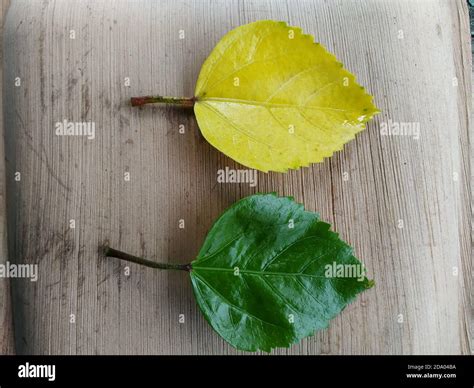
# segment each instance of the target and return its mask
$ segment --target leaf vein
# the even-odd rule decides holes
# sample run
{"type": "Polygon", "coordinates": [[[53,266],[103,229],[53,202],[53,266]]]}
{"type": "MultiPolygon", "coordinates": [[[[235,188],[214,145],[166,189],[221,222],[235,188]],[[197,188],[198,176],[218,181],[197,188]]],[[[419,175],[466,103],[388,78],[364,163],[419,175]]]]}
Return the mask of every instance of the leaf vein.
{"type": "Polygon", "coordinates": [[[327,110],[343,112],[351,112],[356,113],[356,111],[352,110],[336,108],[331,107],[315,106],[306,106],[299,104],[293,104],[275,103],[262,101],[252,100],[248,100],[232,98],[218,97],[205,97],[197,100],[198,102],[207,103],[217,102],[218,103],[230,103],[241,104],[245,105],[268,106],[276,108],[291,108],[311,110],[327,110]]]}
{"type": "MultiPolygon", "coordinates": [[[[330,278],[325,276],[309,274],[305,273],[293,272],[288,273],[280,272],[264,272],[252,270],[246,270],[242,269],[238,271],[240,274],[244,274],[258,276],[270,276],[293,277],[305,277],[319,279],[324,279],[328,281],[333,280],[330,278]]],[[[193,270],[209,271],[224,272],[233,272],[236,271],[232,268],[205,267],[193,266],[193,270]]],[[[341,278],[336,279],[343,281],[350,281],[356,278],[341,278]]]]}
{"type": "Polygon", "coordinates": [[[265,324],[273,326],[279,328],[277,329],[282,329],[287,330],[287,328],[280,326],[277,325],[271,322],[269,322],[250,313],[246,311],[239,306],[236,305],[229,300],[208,283],[204,278],[196,273],[194,273],[201,281],[203,283],[218,296],[222,300],[229,306],[240,312],[241,314],[246,315],[259,321],[265,324]]]}

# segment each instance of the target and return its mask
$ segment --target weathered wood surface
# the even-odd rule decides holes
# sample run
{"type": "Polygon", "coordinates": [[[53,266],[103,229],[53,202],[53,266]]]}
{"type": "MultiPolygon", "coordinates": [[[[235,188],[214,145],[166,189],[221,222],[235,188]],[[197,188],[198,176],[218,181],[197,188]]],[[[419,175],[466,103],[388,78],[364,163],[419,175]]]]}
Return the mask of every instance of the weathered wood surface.
{"type": "MultiPolygon", "coordinates": [[[[11,299],[10,282],[8,278],[0,278],[0,354],[14,354],[14,342],[13,325],[11,303],[11,299]]],[[[0,95],[0,265],[5,264],[8,259],[7,238],[7,222],[6,199],[6,184],[5,180],[6,176],[5,165],[3,114],[2,103],[2,95],[0,95]]],[[[0,3],[0,36],[3,36],[3,24],[6,12],[9,4],[9,0],[2,0],[0,3]]],[[[3,68],[0,64],[0,89],[3,89],[3,68]]],[[[4,63],[2,59],[3,55],[2,43],[0,41],[0,63],[4,63]]]]}
{"type": "Polygon", "coordinates": [[[131,276],[125,276],[123,263],[98,257],[97,246],[107,240],[116,248],[153,259],[186,263],[193,258],[215,218],[233,202],[251,193],[272,191],[293,196],[309,209],[318,211],[354,248],[376,281],[376,287],[365,293],[330,324],[330,328],[290,348],[273,353],[314,354],[454,354],[470,352],[472,308],[470,298],[472,274],[471,251],[469,136],[471,100],[470,54],[467,10],[463,1],[265,1],[104,1],[29,1],[13,0],[6,24],[5,49],[5,108],[10,257],[14,262],[39,263],[39,281],[19,280],[13,281],[16,345],[18,353],[60,354],[156,354],[160,353],[227,354],[237,353],[214,333],[197,309],[186,273],[166,273],[130,265],[131,276]],[[190,97],[201,65],[217,41],[229,30],[244,23],[267,18],[282,20],[300,26],[331,50],[372,94],[382,112],[359,137],[328,162],[285,174],[259,174],[256,189],[244,184],[216,184],[217,169],[239,166],[207,144],[200,134],[193,115],[167,108],[132,109],[128,103],[130,96],[154,93],[190,97]],[[96,122],[95,140],[54,136],[54,123],[64,120],[96,122]],[[387,120],[420,124],[420,139],[407,136],[381,136],[380,127],[387,120]],[[14,77],[21,77],[21,87],[14,87],[14,77]],[[15,171],[21,172],[21,182],[14,181],[15,171]],[[178,228],[178,220],[185,219],[185,229],[178,228]],[[179,124],[185,125],[185,134],[179,134],[179,124]],[[185,323],[178,323],[180,313],[185,315],[185,323]],[[130,181],[124,181],[124,172],[130,172],[130,181]],[[75,219],[76,229],[70,229],[70,220],[75,219]]]}

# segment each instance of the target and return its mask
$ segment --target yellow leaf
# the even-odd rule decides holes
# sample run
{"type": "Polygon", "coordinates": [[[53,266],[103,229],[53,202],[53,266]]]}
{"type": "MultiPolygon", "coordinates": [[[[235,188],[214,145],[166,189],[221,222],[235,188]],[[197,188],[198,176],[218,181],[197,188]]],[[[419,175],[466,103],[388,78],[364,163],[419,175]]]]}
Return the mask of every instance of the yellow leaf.
{"type": "Polygon", "coordinates": [[[343,68],[341,63],[320,44],[315,43],[312,36],[303,34],[299,28],[288,26],[285,22],[259,21],[233,29],[218,43],[203,65],[196,85],[194,109],[202,134],[213,146],[245,166],[263,171],[285,171],[318,162],[342,149],[344,144],[365,128],[365,123],[379,112],[372,102],[372,96],[365,93],[364,88],[356,83],[354,75],[343,68]]]}

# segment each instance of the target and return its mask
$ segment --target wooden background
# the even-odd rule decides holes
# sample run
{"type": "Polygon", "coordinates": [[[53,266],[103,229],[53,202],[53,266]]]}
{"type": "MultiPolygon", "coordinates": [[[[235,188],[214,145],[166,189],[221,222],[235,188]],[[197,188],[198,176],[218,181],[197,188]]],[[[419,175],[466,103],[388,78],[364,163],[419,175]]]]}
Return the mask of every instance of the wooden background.
{"type": "MultiPolygon", "coordinates": [[[[0,279],[0,354],[14,354],[14,340],[13,323],[11,305],[11,295],[9,279],[0,279]]],[[[5,165],[4,137],[2,95],[0,93],[0,264],[5,264],[8,259],[7,238],[7,224],[6,201],[6,184],[5,180],[6,176],[5,165]]],[[[9,0],[0,0],[0,33],[3,37],[3,29],[4,17],[8,8],[9,0]]],[[[0,41],[0,59],[1,61],[0,68],[3,69],[3,56],[2,41],[0,41]]],[[[3,89],[3,71],[0,71],[0,89],[3,89]]]]}
{"type": "MultiPolygon", "coordinates": [[[[98,246],[106,241],[116,248],[156,260],[185,263],[193,259],[216,216],[237,200],[252,193],[274,191],[282,195],[292,195],[309,209],[318,211],[355,249],[377,286],[363,294],[324,330],[287,350],[273,352],[287,354],[470,354],[472,309],[470,292],[472,283],[469,134],[471,101],[469,26],[466,4],[462,0],[401,1],[208,0],[134,1],[12,0],[4,31],[4,100],[9,256],[13,262],[39,263],[39,280],[35,283],[27,279],[13,280],[13,304],[16,351],[20,354],[236,354],[208,325],[197,309],[186,273],[167,273],[131,265],[131,276],[124,275],[125,264],[98,256],[98,246]],[[217,169],[241,167],[211,147],[201,136],[192,113],[154,106],[140,110],[128,106],[130,96],[152,93],[191,97],[201,65],[219,39],[232,28],[259,19],[280,19],[303,28],[336,55],[371,93],[382,112],[355,141],[325,163],[284,174],[259,174],[256,189],[244,184],[217,184],[217,169]],[[96,122],[96,138],[56,137],[53,124],[64,120],[96,122]],[[420,123],[420,140],[405,136],[380,136],[380,124],[388,120],[420,123]],[[13,180],[16,171],[21,172],[21,182],[13,180]],[[21,77],[21,87],[15,87],[14,78],[21,77]],[[124,172],[130,172],[131,181],[124,181],[124,172]],[[185,220],[185,229],[177,227],[180,219],[185,220]],[[179,134],[179,124],[185,125],[185,134],[179,134]],[[178,323],[180,313],[185,315],[185,323],[178,323]],[[77,223],[75,229],[70,228],[71,218],[77,223]]],[[[4,278],[0,284],[3,300],[7,297],[4,278]]],[[[2,338],[0,349],[8,349],[2,338]]]]}

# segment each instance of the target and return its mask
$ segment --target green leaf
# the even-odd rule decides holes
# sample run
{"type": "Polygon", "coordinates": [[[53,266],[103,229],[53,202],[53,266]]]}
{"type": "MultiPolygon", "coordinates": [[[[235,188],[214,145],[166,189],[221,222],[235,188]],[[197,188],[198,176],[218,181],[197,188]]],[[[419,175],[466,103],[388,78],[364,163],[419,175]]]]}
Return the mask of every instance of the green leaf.
{"type": "Polygon", "coordinates": [[[216,46],[203,65],[196,85],[194,110],[202,134],[213,146],[243,165],[263,171],[285,171],[318,162],[338,151],[359,132],[365,128],[365,124],[379,111],[372,102],[372,96],[365,93],[364,88],[357,83],[353,74],[344,69],[342,64],[320,44],[315,43],[312,36],[303,34],[299,28],[289,26],[282,22],[264,20],[239,27],[228,33],[216,46]]]}
{"type": "Polygon", "coordinates": [[[329,224],[320,221],[318,215],[308,211],[288,197],[279,197],[274,194],[258,194],[244,198],[225,211],[212,227],[196,260],[192,262],[191,280],[197,302],[210,325],[229,343],[238,349],[249,351],[263,350],[268,351],[276,347],[286,347],[328,326],[330,320],[343,310],[359,293],[373,285],[363,274],[348,276],[349,271],[363,268],[361,263],[353,256],[351,247],[338,238],[337,234],[329,230],[329,224]]]}

